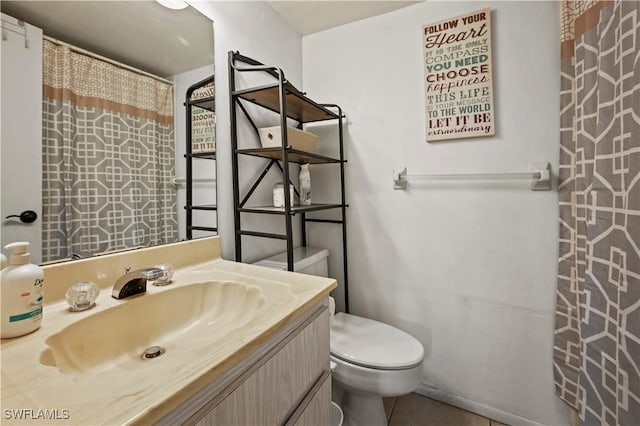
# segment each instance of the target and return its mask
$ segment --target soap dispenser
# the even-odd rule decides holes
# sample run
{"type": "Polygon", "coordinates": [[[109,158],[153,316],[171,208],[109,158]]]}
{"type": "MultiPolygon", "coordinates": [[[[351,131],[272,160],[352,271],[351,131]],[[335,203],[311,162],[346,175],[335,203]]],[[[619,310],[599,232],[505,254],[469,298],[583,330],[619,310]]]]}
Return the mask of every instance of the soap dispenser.
{"type": "Polygon", "coordinates": [[[28,251],[29,242],[16,242],[5,245],[5,249],[12,251],[8,266],[0,271],[1,311],[1,338],[18,337],[29,333],[39,328],[42,320],[44,289],[44,271],[38,266],[30,263],[30,255],[28,251]]]}

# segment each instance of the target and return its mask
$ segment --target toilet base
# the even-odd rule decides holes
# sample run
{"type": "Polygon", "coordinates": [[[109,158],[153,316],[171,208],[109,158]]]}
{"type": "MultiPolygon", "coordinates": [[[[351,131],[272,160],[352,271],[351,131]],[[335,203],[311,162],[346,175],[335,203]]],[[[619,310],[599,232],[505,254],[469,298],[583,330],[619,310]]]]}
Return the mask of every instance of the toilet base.
{"type": "Polygon", "coordinates": [[[338,404],[342,409],[344,415],[343,426],[387,426],[388,424],[382,398],[382,396],[368,393],[346,390],[334,382],[332,384],[332,400],[338,404]]]}

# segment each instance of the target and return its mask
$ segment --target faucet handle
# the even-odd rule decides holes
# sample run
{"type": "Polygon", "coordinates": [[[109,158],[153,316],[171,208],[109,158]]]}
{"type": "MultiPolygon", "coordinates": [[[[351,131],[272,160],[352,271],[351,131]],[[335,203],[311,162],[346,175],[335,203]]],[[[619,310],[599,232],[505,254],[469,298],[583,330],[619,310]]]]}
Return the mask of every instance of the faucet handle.
{"type": "Polygon", "coordinates": [[[170,284],[172,281],[172,277],[176,269],[171,264],[167,263],[162,263],[155,266],[155,268],[161,269],[163,273],[161,277],[158,278],[151,283],[155,286],[164,286],[170,284]]]}
{"type": "Polygon", "coordinates": [[[99,288],[94,282],[77,282],[68,289],[65,294],[65,299],[70,306],[70,311],[83,311],[91,308],[95,306],[95,301],[99,294],[99,288]]]}

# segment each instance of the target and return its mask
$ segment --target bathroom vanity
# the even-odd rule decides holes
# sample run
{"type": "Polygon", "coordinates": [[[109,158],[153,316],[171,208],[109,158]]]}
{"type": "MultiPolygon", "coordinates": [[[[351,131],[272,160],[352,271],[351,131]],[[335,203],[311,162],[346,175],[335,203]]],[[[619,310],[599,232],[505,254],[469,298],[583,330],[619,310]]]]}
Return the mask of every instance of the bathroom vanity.
{"type": "Polygon", "coordinates": [[[173,425],[185,423],[203,425],[231,424],[242,425],[276,425],[280,424],[301,425],[328,425],[331,396],[330,375],[327,355],[329,350],[329,326],[328,311],[325,305],[315,305],[297,326],[287,327],[268,343],[230,370],[226,379],[218,379],[176,409],[160,420],[159,424],[173,425]]]}
{"type": "Polygon", "coordinates": [[[8,424],[270,424],[328,424],[330,407],[329,338],[328,294],[336,285],[335,280],[268,269],[219,259],[219,237],[213,237],[131,252],[115,254],[45,267],[45,308],[42,328],[20,338],[2,340],[2,424],[8,424]],[[126,267],[147,267],[162,262],[172,262],[176,268],[173,284],[162,288],[148,285],[146,293],[123,300],[112,299],[110,289],[126,267]],[[86,312],[69,312],[63,299],[65,290],[78,280],[92,280],[102,289],[96,307],[86,312]],[[160,345],[166,352],[156,358],[144,359],[140,356],[149,345],[160,345]]]}

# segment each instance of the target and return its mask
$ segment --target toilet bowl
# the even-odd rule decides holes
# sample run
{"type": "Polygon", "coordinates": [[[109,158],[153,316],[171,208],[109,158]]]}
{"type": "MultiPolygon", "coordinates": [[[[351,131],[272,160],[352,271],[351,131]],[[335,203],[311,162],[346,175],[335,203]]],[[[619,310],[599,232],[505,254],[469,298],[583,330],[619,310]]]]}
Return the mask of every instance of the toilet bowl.
{"type": "MultiPolygon", "coordinates": [[[[392,326],[373,320],[345,313],[337,313],[332,319],[330,331],[330,347],[332,366],[332,400],[342,407],[345,426],[382,426],[387,424],[382,398],[399,396],[412,392],[420,383],[421,379],[424,350],[420,342],[408,334],[392,326]]],[[[294,248],[294,271],[327,277],[327,250],[306,247],[294,248]]],[[[254,263],[262,266],[286,270],[286,253],[281,253],[254,263]]]]}
{"type": "Polygon", "coordinates": [[[342,407],[345,425],[365,425],[374,426],[387,424],[382,398],[399,396],[411,392],[420,384],[424,351],[421,343],[408,334],[387,324],[353,315],[338,312],[332,320],[330,345],[331,359],[337,365],[332,374],[332,399],[342,407]]]}

